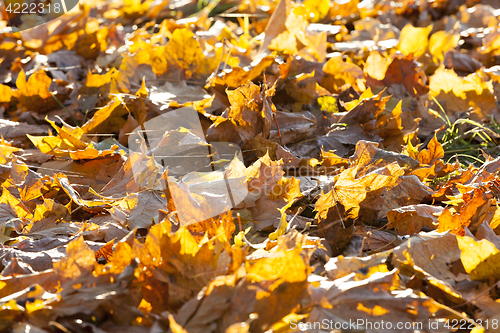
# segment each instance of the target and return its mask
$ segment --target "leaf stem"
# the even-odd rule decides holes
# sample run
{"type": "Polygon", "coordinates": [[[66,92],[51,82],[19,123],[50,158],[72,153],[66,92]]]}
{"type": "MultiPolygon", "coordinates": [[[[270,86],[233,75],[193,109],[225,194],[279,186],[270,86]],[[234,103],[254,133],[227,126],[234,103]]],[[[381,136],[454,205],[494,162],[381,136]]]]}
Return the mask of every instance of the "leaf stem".
{"type": "Polygon", "coordinates": [[[52,96],[62,108],[63,108],[73,121],[75,125],[79,127],[81,126],[74,117],[69,111],[57,98],[54,94],[53,92],[49,91],[52,96]]]}

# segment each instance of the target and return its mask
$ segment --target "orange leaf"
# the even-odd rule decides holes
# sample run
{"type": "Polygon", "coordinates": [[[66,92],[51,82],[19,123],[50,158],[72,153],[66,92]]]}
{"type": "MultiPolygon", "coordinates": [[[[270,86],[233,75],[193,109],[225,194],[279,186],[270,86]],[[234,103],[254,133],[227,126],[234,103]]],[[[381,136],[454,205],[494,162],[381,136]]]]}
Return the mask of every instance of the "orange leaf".
{"type": "Polygon", "coordinates": [[[356,175],[360,170],[358,166],[343,171],[340,175],[331,191],[321,196],[316,203],[317,218],[319,216],[325,220],[329,208],[334,206],[338,202],[342,204],[345,208],[347,217],[355,219],[358,215],[360,209],[359,205],[366,197],[368,192],[375,191],[382,188],[389,187],[395,184],[398,178],[404,174],[404,170],[395,163],[393,163],[371,172],[356,180],[356,175]]]}
{"type": "Polygon", "coordinates": [[[108,242],[104,245],[95,253],[95,257],[96,261],[99,261],[100,258],[102,258],[107,262],[109,262],[113,255],[113,253],[114,239],[108,242]]]}
{"type": "Polygon", "coordinates": [[[444,151],[442,145],[437,141],[436,134],[429,142],[426,149],[422,149],[417,156],[418,161],[422,164],[430,165],[434,165],[438,161],[444,157],[444,151]]]}
{"type": "Polygon", "coordinates": [[[481,211],[484,207],[488,208],[490,200],[492,196],[491,192],[485,192],[479,189],[475,189],[472,193],[467,195],[466,202],[460,209],[458,212],[452,213],[451,208],[445,208],[438,219],[439,226],[437,231],[440,232],[450,231],[455,234],[461,235],[465,235],[465,227],[469,227],[473,222],[477,222],[473,217],[480,218],[476,214],[481,211]]]}

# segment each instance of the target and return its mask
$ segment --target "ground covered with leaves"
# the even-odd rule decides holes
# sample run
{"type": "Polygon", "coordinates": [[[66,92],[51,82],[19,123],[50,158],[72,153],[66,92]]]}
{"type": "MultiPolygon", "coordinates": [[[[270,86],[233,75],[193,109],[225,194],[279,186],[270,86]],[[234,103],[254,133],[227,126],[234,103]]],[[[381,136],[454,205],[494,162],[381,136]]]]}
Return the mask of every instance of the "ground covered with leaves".
{"type": "Polygon", "coordinates": [[[499,332],[500,320],[500,189],[498,143],[500,139],[500,2],[467,0],[403,1],[338,0],[272,1],[82,0],[76,9],[44,25],[20,32],[9,32],[4,14],[0,39],[0,148],[2,192],[0,198],[0,332],[229,332],[323,332],[348,327],[353,332],[447,332],[459,328],[464,332],[499,332]],[[168,128],[161,120],[164,115],[186,115],[193,109],[201,131],[182,127],[164,130],[153,148],[142,141],[133,148],[130,138],[150,120],[168,128]],[[205,165],[219,169],[218,177],[198,171],[200,148],[218,152],[216,142],[229,142],[237,151],[228,157],[213,153],[205,165]],[[243,185],[244,195],[231,205],[217,193],[221,183],[243,185]],[[157,156],[174,153],[176,165],[159,163],[157,156]]]}

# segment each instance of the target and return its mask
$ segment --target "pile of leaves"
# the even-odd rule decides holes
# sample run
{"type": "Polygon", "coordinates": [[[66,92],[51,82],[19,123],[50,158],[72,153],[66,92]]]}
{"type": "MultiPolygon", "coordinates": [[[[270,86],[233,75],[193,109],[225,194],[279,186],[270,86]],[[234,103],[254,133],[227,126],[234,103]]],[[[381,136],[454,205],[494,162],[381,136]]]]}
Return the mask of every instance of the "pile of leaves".
{"type": "MultiPolygon", "coordinates": [[[[6,27],[0,36],[0,150],[2,189],[0,200],[0,332],[290,332],[299,330],[320,331],[316,322],[344,323],[361,319],[374,322],[437,322],[439,326],[424,331],[448,332],[454,322],[474,332],[497,332],[500,318],[500,159],[497,154],[500,89],[500,5],[499,1],[449,0],[422,1],[316,0],[248,0],[176,1],[130,0],[116,1],[82,0],[77,8],[36,29],[10,33],[6,27]],[[199,216],[216,211],[213,198],[194,194],[182,179],[158,189],[171,175],[149,155],[130,149],[129,137],[148,121],[183,108],[196,109],[206,143],[227,142],[241,148],[242,155],[219,161],[228,180],[242,179],[249,194],[237,205],[200,222],[199,216]]],[[[160,144],[173,150],[179,143],[169,130],[160,144]]],[[[365,332],[387,332],[383,329],[368,328],[365,332]]]]}

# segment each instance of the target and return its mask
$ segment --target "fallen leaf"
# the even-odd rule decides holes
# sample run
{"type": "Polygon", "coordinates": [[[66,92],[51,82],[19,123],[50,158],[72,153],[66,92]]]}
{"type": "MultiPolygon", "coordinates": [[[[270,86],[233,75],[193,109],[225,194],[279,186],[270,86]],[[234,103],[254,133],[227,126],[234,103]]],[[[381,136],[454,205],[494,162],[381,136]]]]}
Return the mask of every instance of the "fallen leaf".
{"type": "Polygon", "coordinates": [[[430,77],[430,83],[429,85],[430,93],[442,106],[449,115],[458,112],[465,111],[472,107],[474,112],[479,119],[487,118],[494,110],[495,106],[492,91],[491,81],[485,81],[477,74],[471,74],[463,78],[458,76],[452,69],[448,70],[441,66],[436,71],[434,75],[430,77]]]}
{"type": "Polygon", "coordinates": [[[467,273],[469,274],[472,280],[483,280],[492,278],[497,279],[500,277],[500,271],[498,268],[498,263],[500,259],[500,250],[492,243],[485,239],[478,242],[471,238],[466,236],[458,236],[457,241],[461,251],[461,260],[467,273]]]}
{"type": "Polygon", "coordinates": [[[325,218],[329,208],[334,206],[338,202],[342,204],[345,208],[347,217],[355,219],[358,215],[360,209],[359,205],[366,197],[368,192],[375,191],[382,188],[392,186],[404,172],[397,164],[393,163],[373,171],[359,178],[355,178],[360,168],[357,166],[347,169],[340,174],[331,191],[322,195],[318,200],[316,204],[317,217],[325,218]]]}
{"type": "Polygon", "coordinates": [[[16,82],[20,95],[19,100],[22,106],[24,106],[29,110],[40,112],[46,112],[60,106],[69,96],[73,88],[66,82],[60,81],[54,81],[42,70],[32,74],[27,81],[24,71],[21,71],[16,82]]]}
{"type": "Polygon", "coordinates": [[[406,24],[401,31],[400,41],[397,47],[402,53],[406,55],[413,54],[417,58],[424,54],[427,48],[428,44],[428,36],[432,29],[432,25],[424,28],[414,27],[410,24],[406,24]]]}
{"type": "Polygon", "coordinates": [[[457,236],[447,233],[439,233],[435,231],[427,233],[421,233],[412,237],[407,241],[392,251],[392,264],[397,267],[402,271],[412,275],[416,272],[427,274],[439,280],[454,284],[456,276],[450,269],[450,266],[461,257],[461,251],[458,245],[457,236]]]}
{"type": "Polygon", "coordinates": [[[410,206],[407,206],[392,210],[386,213],[389,221],[389,227],[393,227],[399,235],[411,235],[419,232],[426,227],[427,231],[432,230],[437,228],[437,217],[443,212],[443,208],[438,206],[422,205],[414,205],[410,206]]]}

